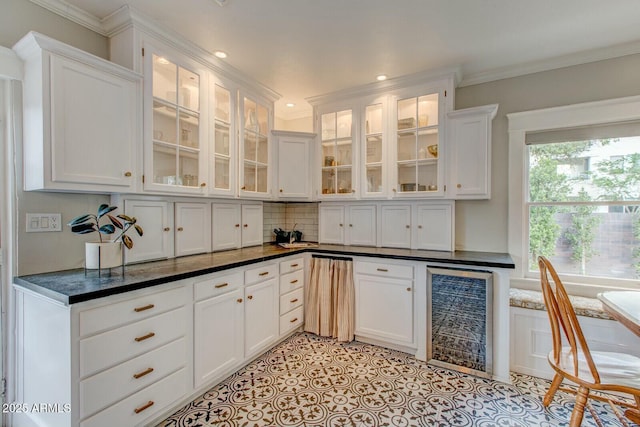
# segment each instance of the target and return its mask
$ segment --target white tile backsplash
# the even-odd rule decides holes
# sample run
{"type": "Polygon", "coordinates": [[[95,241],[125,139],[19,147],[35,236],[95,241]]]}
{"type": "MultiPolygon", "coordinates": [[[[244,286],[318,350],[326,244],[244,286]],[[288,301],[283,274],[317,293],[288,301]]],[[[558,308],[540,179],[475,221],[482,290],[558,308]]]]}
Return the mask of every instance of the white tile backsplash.
{"type": "Polygon", "coordinates": [[[298,203],[292,202],[284,203],[266,202],[263,204],[264,214],[264,224],[263,241],[268,242],[275,241],[275,236],[273,232],[274,228],[281,228],[289,231],[295,224],[297,229],[303,233],[303,240],[317,242],[318,240],[318,203],[298,203]]]}

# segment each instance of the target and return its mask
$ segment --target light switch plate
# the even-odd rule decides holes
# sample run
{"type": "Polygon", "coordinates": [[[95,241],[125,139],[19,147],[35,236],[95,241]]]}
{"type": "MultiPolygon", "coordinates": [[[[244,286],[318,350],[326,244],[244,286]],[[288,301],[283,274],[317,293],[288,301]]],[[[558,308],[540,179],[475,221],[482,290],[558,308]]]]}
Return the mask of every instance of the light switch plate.
{"type": "Polygon", "coordinates": [[[62,230],[61,217],[61,213],[26,213],[26,232],[54,232],[62,230]]]}

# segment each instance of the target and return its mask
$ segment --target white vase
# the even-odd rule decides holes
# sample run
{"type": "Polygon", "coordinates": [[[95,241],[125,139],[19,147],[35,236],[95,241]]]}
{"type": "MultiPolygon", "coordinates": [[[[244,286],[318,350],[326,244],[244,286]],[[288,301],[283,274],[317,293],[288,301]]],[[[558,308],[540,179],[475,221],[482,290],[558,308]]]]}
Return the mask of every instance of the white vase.
{"type": "Polygon", "coordinates": [[[110,241],[106,242],[85,242],[85,268],[90,269],[103,269],[121,266],[123,263],[122,252],[123,250],[121,241],[115,242],[110,241]]]}

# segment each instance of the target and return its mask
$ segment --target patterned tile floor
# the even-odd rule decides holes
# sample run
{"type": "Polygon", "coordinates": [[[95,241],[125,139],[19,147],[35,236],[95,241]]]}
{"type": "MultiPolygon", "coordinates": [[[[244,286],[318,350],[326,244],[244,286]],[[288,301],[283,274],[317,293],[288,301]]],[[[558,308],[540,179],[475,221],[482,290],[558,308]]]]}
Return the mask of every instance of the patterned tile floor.
{"type": "MultiPolygon", "coordinates": [[[[166,419],[159,426],[165,427],[244,426],[366,427],[381,426],[411,427],[416,426],[501,426],[566,426],[573,406],[573,397],[559,391],[553,403],[546,410],[540,402],[550,382],[525,375],[512,374],[513,386],[427,365],[404,353],[358,342],[344,344],[302,332],[291,337],[166,419]]],[[[603,426],[622,426],[609,405],[594,401],[586,412],[582,426],[597,426],[596,414],[603,426]]]]}

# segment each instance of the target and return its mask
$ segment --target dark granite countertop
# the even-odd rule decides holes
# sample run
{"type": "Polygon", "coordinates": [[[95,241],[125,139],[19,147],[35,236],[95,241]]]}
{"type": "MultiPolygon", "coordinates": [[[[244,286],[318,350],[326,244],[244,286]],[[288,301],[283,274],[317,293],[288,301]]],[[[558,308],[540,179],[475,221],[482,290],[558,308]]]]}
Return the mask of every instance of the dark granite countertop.
{"type": "Polygon", "coordinates": [[[509,254],[468,251],[458,251],[454,252],[330,245],[293,249],[285,249],[273,244],[265,244],[260,246],[232,250],[129,265],[124,267],[124,276],[122,268],[113,268],[110,273],[104,270],[99,278],[96,270],[88,270],[85,275],[84,269],[69,270],[24,276],[14,278],[14,284],[33,291],[67,305],[72,304],[188,278],[305,252],[346,256],[367,256],[383,258],[430,262],[438,262],[468,266],[491,267],[511,269],[516,268],[509,254]]]}

